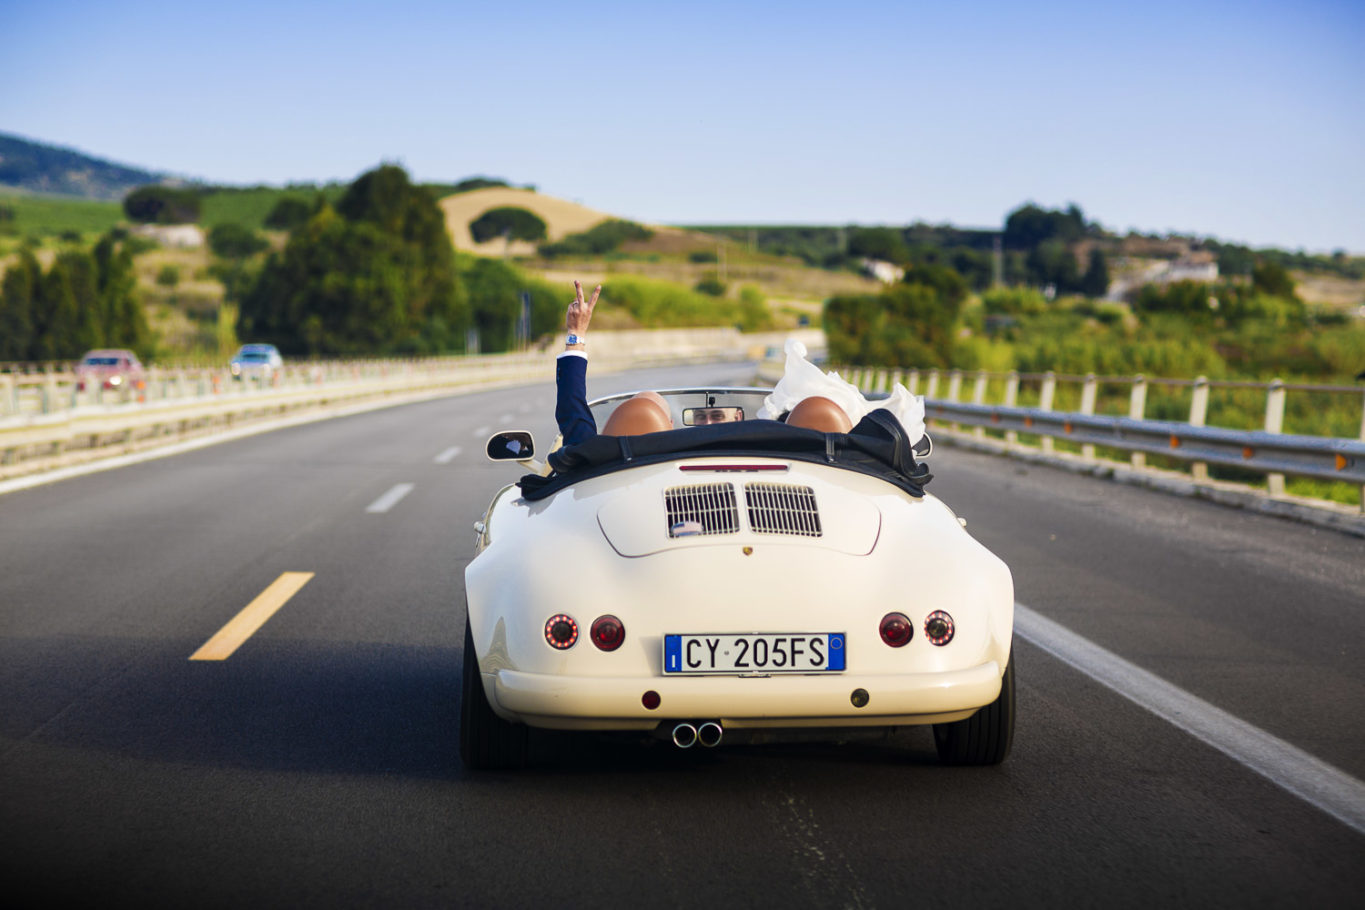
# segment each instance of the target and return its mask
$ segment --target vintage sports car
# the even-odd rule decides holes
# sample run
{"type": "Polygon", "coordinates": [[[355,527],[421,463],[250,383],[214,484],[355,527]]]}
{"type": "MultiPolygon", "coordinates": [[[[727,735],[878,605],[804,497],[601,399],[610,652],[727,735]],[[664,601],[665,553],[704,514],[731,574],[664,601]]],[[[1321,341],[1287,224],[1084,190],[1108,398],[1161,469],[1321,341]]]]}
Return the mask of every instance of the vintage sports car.
{"type": "MultiPolygon", "coordinates": [[[[499,432],[488,443],[489,458],[520,462],[536,471],[498,492],[477,527],[479,551],[464,573],[467,600],[460,749],[468,768],[516,767],[526,761],[528,728],[629,732],[660,737],[684,748],[752,738],[755,731],[829,732],[834,739],[848,729],[932,725],[939,758],[946,763],[980,765],[1000,763],[1010,750],[1014,724],[1013,587],[1009,568],[971,536],[949,508],[922,488],[931,477],[895,419],[863,420],[848,434],[826,433],[753,418],[767,393],[764,389],[663,390],[679,429],[630,437],[597,436],[549,454],[550,474],[535,460],[531,433],[499,432]]],[[[599,427],[628,394],[592,402],[599,427]]]]}

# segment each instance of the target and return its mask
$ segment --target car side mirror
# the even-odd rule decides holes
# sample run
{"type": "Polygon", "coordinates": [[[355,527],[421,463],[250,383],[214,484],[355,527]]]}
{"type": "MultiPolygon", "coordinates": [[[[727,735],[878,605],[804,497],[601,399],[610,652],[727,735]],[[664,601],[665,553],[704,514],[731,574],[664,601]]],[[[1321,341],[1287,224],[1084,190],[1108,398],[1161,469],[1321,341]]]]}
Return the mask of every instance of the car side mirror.
{"type": "Polygon", "coordinates": [[[917,457],[922,458],[928,457],[932,451],[932,442],[927,432],[912,446],[912,450],[917,457]]]}
{"type": "Polygon", "coordinates": [[[535,452],[533,435],[526,431],[504,431],[493,435],[487,442],[486,453],[489,459],[495,461],[525,461],[534,457],[535,452]]]}

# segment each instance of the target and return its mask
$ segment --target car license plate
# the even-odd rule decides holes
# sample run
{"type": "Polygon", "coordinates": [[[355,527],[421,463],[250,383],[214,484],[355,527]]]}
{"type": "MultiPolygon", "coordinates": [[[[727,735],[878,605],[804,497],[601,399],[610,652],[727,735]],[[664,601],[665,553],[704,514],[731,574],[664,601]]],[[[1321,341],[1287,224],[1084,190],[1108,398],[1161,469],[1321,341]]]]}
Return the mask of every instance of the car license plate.
{"type": "Polygon", "coordinates": [[[665,634],[664,639],[664,673],[669,674],[751,674],[840,672],[845,670],[845,635],[841,633],[754,633],[750,634],[665,634]]]}

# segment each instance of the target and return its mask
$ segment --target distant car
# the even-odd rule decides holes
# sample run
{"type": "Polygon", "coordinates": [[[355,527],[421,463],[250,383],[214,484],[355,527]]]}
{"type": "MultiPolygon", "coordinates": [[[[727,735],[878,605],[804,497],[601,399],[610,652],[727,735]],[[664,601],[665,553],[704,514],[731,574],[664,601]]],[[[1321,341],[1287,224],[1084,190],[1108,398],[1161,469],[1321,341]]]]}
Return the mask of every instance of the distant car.
{"type": "MultiPolygon", "coordinates": [[[[661,391],[684,428],[626,438],[598,436],[550,454],[553,475],[532,474],[499,492],[477,525],[478,553],[465,569],[466,608],[460,750],[470,768],[516,767],[526,760],[529,728],[606,731],[658,737],[681,748],[794,732],[838,740],[849,729],[931,725],[940,759],[949,764],[990,765],[1006,758],[1014,730],[1013,587],[1010,569],[971,536],[949,507],[926,491],[928,437],[911,446],[903,435],[828,434],[756,418],[688,426],[687,413],[723,407],[755,416],[769,390],[711,388],[661,391]]],[[[488,441],[488,457],[536,469],[531,433],[507,430],[488,441]]],[[[592,403],[599,427],[627,394],[592,403]]]]}
{"type": "Polygon", "coordinates": [[[98,349],[87,352],[75,369],[77,388],[81,391],[100,388],[115,390],[126,388],[139,389],[145,387],[145,369],[133,351],[122,349],[98,349]]]}
{"type": "Polygon", "coordinates": [[[230,369],[234,379],[240,380],[253,378],[270,379],[282,369],[283,363],[280,353],[274,345],[266,344],[248,344],[242,346],[230,362],[230,369]]]}

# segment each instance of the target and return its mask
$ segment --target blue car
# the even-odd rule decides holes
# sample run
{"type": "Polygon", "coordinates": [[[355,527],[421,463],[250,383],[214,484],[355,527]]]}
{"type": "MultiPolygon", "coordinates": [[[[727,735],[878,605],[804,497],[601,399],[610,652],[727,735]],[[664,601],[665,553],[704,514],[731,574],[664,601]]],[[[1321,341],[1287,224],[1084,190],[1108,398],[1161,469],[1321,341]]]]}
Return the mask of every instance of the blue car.
{"type": "Polygon", "coordinates": [[[230,362],[230,370],[235,380],[251,379],[270,380],[282,370],[283,363],[282,358],[277,348],[270,344],[248,344],[241,347],[230,362]]]}

